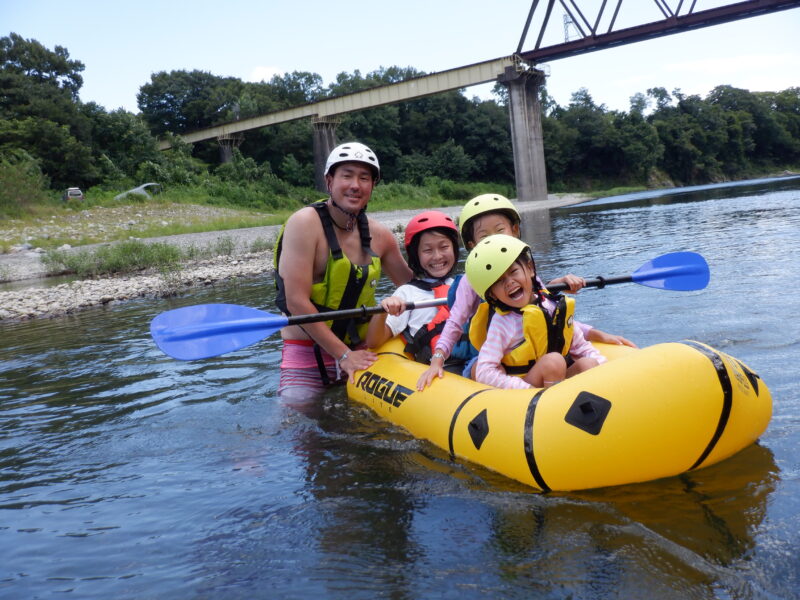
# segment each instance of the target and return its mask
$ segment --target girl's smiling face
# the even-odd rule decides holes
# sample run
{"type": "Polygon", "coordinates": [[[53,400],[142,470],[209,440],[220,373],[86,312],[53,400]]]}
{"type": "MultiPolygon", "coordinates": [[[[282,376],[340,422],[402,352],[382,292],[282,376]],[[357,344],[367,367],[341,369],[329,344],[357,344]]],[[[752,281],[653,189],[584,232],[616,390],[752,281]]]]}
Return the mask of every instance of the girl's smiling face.
{"type": "Polygon", "coordinates": [[[473,247],[479,242],[490,235],[499,234],[504,234],[519,238],[520,233],[518,224],[513,224],[510,218],[503,213],[497,212],[495,213],[488,213],[475,218],[472,228],[473,238],[467,245],[470,250],[473,247]]]}
{"type": "Polygon", "coordinates": [[[497,281],[488,289],[493,297],[504,304],[513,308],[522,308],[532,302],[534,272],[532,263],[522,256],[511,265],[497,281]]]}
{"type": "Polygon", "coordinates": [[[449,274],[455,263],[455,255],[452,241],[447,235],[434,231],[425,231],[420,236],[418,251],[418,256],[420,265],[425,272],[432,278],[444,278],[449,274]]]}

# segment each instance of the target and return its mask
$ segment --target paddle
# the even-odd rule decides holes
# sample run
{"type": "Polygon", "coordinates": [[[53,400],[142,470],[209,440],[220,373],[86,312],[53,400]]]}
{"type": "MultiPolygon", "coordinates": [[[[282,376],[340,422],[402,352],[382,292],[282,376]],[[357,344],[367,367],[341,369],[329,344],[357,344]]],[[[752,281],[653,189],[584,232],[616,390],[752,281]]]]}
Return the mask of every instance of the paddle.
{"type": "MultiPolygon", "coordinates": [[[[169,356],[182,360],[193,360],[214,357],[251,345],[271,335],[286,326],[369,315],[384,312],[380,306],[366,307],[287,317],[244,306],[229,304],[203,304],[174,309],[160,314],[152,320],[150,328],[151,334],[158,347],[169,356]]],[[[586,282],[587,287],[603,288],[607,285],[631,282],[658,289],[685,291],[703,289],[709,282],[709,267],[701,255],[690,252],[677,252],[662,255],[644,264],[631,275],[609,278],[599,277],[586,282]]],[[[407,304],[408,310],[438,306],[447,302],[446,298],[407,304]]],[[[564,290],[568,286],[561,284],[548,287],[552,291],[564,290]]]]}
{"type": "MultiPolygon", "coordinates": [[[[213,357],[251,345],[271,335],[286,326],[364,316],[384,312],[381,306],[366,307],[287,317],[244,306],[231,304],[203,304],[174,309],[160,314],[153,319],[150,326],[151,335],[160,349],[169,356],[181,360],[193,360],[213,357]]],[[[407,310],[439,306],[447,302],[446,298],[406,304],[407,310]]]]}
{"type": "MultiPolygon", "coordinates": [[[[607,285],[632,282],[652,288],[679,291],[690,291],[704,289],[708,284],[710,276],[709,267],[702,255],[692,252],[674,252],[661,255],[645,263],[630,275],[610,278],[598,277],[594,279],[586,280],[586,287],[594,287],[601,289],[607,285]]],[[[562,291],[568,288],[564,283],[548,286],[549,291],[562,291]]]]}

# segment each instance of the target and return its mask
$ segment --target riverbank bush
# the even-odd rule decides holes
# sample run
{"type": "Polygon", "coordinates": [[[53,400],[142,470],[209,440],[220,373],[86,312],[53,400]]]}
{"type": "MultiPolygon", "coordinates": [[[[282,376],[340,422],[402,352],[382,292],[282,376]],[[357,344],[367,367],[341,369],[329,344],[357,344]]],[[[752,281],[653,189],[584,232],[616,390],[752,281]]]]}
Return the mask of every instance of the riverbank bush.
{"type": "Polygon", "coordinates": [[[22,149],[0,154],[0,218],[17,218],[30,213],[34,206],[46,204],[50,199],[51,195],[48,190],[48,180],[42,173],[37,161],[22,149]]]}
{"type": "Polygon", "coordinates": [[[136,240],[127,241],[100,247],[94,250],[83,250],[75,252],[56,250],[47,252],[41,257],[49,274],[74,274],[82,278],[93,278],[104,275],[127,273],[139,271],[150,268],[155,268],[162,272],[167,272],[176,269],[183,257],[181,250],[175,246],[164,243],[146,243],[136,240]]]}
{"type": "MultiPolygon", "coordinates": [[[[69,251],[65,250],[49,250],[41,258],[49,275],[74,274],[83,279],[109,275],[132,273],[154,268],[164,276],[179,271],[181,263],[188,261],[195,261],[233,255],[236,250],[236,242],[231,236],[224,236],[205,246],[193,245],[183,248],[164,242],[145,243],[139,240],[129,240],[103,246],[90,250],[69,251]]],[[[251,252],[259,252],[272,249],[273,245],[272,241],[257,239],[247,248],[251,252]]]]}

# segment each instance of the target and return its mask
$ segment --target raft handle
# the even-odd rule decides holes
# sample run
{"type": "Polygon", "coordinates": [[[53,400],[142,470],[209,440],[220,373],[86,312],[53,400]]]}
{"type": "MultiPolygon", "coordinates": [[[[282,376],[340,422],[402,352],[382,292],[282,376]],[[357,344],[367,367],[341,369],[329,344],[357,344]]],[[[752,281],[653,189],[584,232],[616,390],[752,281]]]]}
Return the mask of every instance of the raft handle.
{"type": "Polygon", "coordinates": [[[598,435],[611,408],[611,402],[603,397],[593,394],[587,391],[582,391],[578,395],[567,412],[565,417],[565,421],[574,426],[593,435],[598,435]]]}

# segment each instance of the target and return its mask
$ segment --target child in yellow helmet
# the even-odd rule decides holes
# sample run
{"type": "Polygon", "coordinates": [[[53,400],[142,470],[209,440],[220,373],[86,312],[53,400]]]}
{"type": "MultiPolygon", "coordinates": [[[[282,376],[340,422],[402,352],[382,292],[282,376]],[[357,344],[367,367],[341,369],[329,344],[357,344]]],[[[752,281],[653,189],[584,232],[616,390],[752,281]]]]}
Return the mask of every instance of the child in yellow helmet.
{"type": "Polygon", "coordinates": [[[538,285],[535,265],[528,245],[515,237],[501,234],[487,237],[475,246],[468,256],[465,267],[466,276],[476,293],[488,302],[481,306],[472,323],[469,336],[480,349],[475,369],[475,379],[479,382],[503,388],[548,387],[566,378],[594,367],[606,360],[584,337],[580,329],[574,326],[574,299],[550,294],[538,285]]]}

